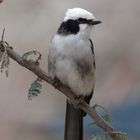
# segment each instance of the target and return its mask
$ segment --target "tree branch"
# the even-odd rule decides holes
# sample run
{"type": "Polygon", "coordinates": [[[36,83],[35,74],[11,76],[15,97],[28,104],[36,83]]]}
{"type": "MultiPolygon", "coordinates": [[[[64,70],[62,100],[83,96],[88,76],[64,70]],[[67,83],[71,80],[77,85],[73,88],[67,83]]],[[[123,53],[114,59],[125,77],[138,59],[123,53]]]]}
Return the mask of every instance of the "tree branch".
{"type": "MultiPolygon", "coordinates": [[[[121,140],[119,133],[120,135],[120,133],[115,131],[115,129],[110,126],[96,111],[95,108],[90,107],[86,102],[83,102],[79,104],[79,108],[84,111],[94,120],[98,127],[100,127],[102,129],[112,137],[112,139],[117,140],[121,140]]],[[[32,62],[30,62],[25,59],[19,55],[9,47],[6,47],[8,56],[18,63],[20,65],[26,68],[32,72],[40,78],[42,79],[53,86],[53,82],[52,82],[51,78],[49,78],[48,74],[39,67],[39,66],[32,62]]],[[[60,85],[59,87],[54,87],[58,90],[62,92],[60,93],[62,93],[74,103],[76,104],[75,98],[76,96],[69,88],[61,84],[60,85]]],[[[2,47],[1,43],[0,42],[0,51],[2,47]]]]}
{"type": "Polygon", "coordinates": [[[0,0],[0,3],[4,2],[2,1],[4,0],[0,0]]]}

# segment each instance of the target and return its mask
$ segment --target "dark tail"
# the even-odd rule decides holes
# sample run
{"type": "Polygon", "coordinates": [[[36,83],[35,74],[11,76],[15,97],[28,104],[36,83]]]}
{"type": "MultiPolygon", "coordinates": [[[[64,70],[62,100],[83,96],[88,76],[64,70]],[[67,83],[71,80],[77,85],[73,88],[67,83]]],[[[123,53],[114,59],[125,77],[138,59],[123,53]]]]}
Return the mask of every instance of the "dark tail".
{"type": "Polygon", "coordinates": [[[65,127],[65,131],[64,140],[83,140],[83,112],[81,110],[74,108],[73,104],[69,103],[67,99],[66,114],[65,127]]]}

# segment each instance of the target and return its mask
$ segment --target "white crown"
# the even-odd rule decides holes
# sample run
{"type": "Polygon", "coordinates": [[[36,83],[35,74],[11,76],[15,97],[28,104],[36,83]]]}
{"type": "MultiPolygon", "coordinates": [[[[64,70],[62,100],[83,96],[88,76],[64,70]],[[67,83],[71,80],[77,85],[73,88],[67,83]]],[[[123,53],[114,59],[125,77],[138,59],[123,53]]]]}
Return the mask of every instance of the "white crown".
{"type": "Polygon", "coordinates": [[[71,8],[73,9],[68,9],[65,14],[64,21],[66,21],[70,19],[76,20],[76,19],[80,18],[84,18],[88,20],[92,19],[96,19],[93,15],[93,14],[81,8],[71,8]]]}

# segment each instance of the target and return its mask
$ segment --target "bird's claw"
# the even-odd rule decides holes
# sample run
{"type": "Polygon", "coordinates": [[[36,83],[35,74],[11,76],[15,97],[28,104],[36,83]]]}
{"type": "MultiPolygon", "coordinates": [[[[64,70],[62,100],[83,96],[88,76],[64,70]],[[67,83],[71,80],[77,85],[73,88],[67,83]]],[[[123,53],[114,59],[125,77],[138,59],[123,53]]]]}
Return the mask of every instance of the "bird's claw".
{"type": "Polygon", "coordinates": [[[59,87],[60,85],[60,81],[56,76],[52,81],[52,85],[55,87],[59,87]]]}
{"type": "Polygon", "coordinates": [[[84,96],[82,95],[78,96],[75,98],[75,100],[74,107],[77,108],[79,108],[79,105],[84,102],[84,96]]]}

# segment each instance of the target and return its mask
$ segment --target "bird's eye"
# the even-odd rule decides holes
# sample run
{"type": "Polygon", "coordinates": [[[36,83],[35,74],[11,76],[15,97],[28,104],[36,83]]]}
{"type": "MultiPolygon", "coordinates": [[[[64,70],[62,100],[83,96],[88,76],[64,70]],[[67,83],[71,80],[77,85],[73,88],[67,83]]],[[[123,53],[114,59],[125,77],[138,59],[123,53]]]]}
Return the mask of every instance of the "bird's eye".
{"type": "Polygon", "coordinates": [[[83,22],[84,19],[83,18],[79,18],[76,20],[80,23],[83,22]]]}

